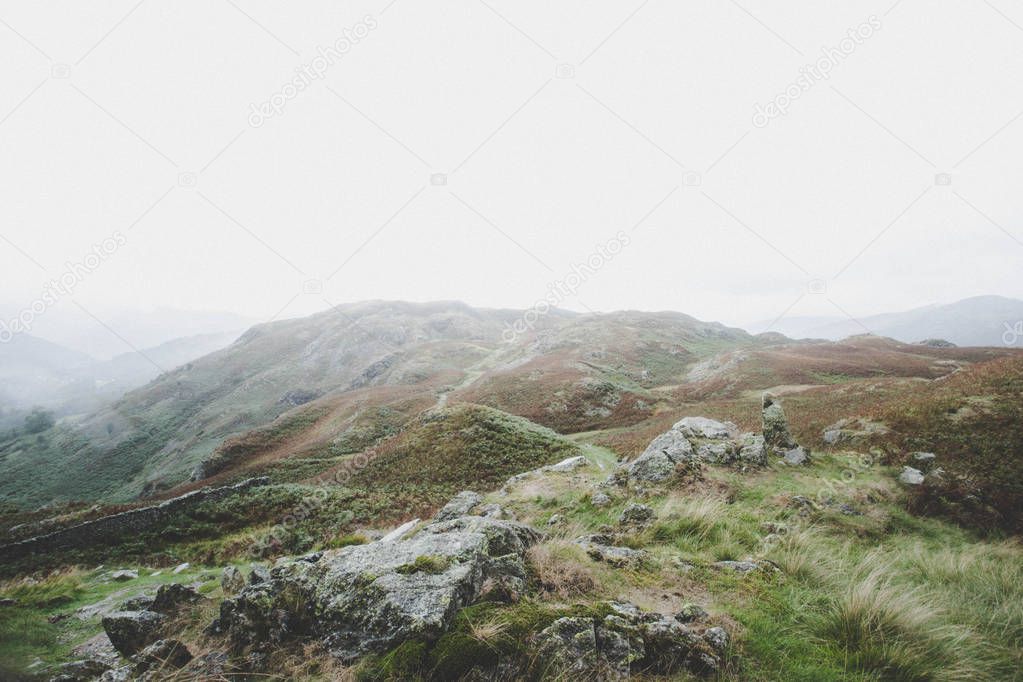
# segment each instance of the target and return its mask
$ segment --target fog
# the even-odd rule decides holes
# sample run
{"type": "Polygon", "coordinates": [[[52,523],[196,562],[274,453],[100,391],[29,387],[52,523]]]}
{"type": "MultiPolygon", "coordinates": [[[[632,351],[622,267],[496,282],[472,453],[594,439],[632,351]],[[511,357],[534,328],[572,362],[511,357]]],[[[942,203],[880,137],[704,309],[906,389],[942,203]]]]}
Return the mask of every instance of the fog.
{"type": "Polygon", "coordinates": [[[1021,205],[1023,121],[1023,10],[1009,2],[660,2],[413,2],[409,0],[291,5],[254,1],[178,2],[130,0],[105,3],[0,3],[0,266],[5,324],[21,316],[37,331],[63,315],[117,336],[127,313],[163,309],[225,311],[252,321],[294,317],[358,299],[458,299],[479,306],[526,308],[545,297],[570,310],[671,309],[736,325],[793,316],[854,317],[987,294],[1023,298],[1021,205]]]}

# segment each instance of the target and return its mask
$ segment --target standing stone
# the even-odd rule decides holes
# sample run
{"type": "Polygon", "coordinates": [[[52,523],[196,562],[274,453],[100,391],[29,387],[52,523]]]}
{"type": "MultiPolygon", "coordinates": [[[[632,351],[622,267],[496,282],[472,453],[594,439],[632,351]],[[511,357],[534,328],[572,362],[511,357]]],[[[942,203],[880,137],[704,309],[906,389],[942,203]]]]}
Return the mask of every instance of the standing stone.
{"type": "Polygon", "coordinates": [[[766,444],[770,447],[786,451],[795,448],[797,444],[790,434],[786,417],[781,404],[776,397],[768,393],[764,393],[762,400],[762,411],[763,433],[766,444]]]}

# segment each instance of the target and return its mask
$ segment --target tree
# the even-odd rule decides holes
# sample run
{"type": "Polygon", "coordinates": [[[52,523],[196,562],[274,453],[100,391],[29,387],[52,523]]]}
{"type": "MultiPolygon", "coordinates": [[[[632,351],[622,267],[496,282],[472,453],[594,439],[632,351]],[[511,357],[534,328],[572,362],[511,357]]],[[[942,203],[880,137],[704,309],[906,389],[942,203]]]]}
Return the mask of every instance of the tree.
{"type": "Polygon", "coordinates": [[[25,418],[24,421],[25,430],[30,434],[37,434],[52,428],[55,424],[55,419],[51,413],[36,406],[25,418]]]}

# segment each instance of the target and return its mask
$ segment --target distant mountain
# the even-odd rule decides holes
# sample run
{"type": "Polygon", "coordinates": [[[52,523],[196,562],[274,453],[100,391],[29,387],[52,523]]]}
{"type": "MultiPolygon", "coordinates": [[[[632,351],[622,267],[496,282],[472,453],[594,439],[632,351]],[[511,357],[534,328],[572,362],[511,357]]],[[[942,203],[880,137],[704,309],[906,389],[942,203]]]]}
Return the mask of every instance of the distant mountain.
{"type": "Polygon", "coordinates": [[[0,344],[0,405],[8,407],[27,407],[34,404],[47,402],[53,396],[66,389],[74,380],[75,375],[96,362],[87,355],[48,341],[26,334],[16,334],[6,343],[0,344]]]}
{"type": "MultiPolygon", "coordinates": [[[[231,313],[158,308],[151,310],[124,310],[113,312],[90,310],[94,317],[73,305],[61,303],[35,319],[28,334],[75,350],[102,361],[139,350],[151,349],[174,340],[201,335],[241,332],[259,321],[231,313]]],[[[18,308],[11,305],[0,305],[0,319],[9,320],[18,315],[18,308]]]]}
{"type": "MultiPolygon", "coordinates": [[[[1023,324],[1023,301],[996,296],[979,296],[948,304],[927,306],[903,312],[867,316],[854,320],[824,317],[801,317],[785,318],[771,326],[771,330],[793,338],[817,338],[838,340],[867,332],[888,337],[907,343],[915,343],[930,339],[942,339],[963,346],[1012,346],[1023,347],[1023,324]]],[[[767,322],[752,326],[752,331],[767,331],[767,322]]]]}

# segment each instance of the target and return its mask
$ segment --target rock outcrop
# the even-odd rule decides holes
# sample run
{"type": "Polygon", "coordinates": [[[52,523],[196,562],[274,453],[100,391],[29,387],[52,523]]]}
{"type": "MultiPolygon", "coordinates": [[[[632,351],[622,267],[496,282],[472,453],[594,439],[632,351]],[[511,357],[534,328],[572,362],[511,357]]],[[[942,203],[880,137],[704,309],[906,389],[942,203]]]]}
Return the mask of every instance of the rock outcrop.
{"type": "Polygon", "coordinates": [[[382,652],[408,639],[435,640],[447,630],[459,610],[480,600],[489,588],[496,585],[508,590],[523,589],[525,576],[524,553],[542,534],[519,523],[480,516],[456,516],[459,511],[479,505],[477,494],[462,493],[432,522],[411,537],[394,542],[352,546],[315,555],[278,560],[270,572],[269,580],[245,587],[236,597],[224,601],[213,630],[226,632],[237,649],[261,650],[294,637],[318,638],[337,657],[348,662],[368,653],[382,652]]]}
{"type": "Polygon", "coordinates": [[[717,464],[740,463],[759,467],[767,462],[767,452],[764,437],[750,433],[740,433],[737,426],[730,422],[721,422],[703,417],[686,417],[678,422],[668,431],[655,438],[641,455],[625,466],[629,478],[654,483],[663,482],[673,477],[680,466],[702,463],[717,464]]]}
{"type": "Polygon", "coordinates": [[[729,641],[727,633],[721,628],[714,627],[701,630],[685,624],[679,618],[643,611],[631,603],[612,602],[607,605],[608,614],[601,617],[564,617],[557,620],[537,635],[535,644],[544,668],[544,678],[617,680],[628,679],[632,671],[644,671],[667,676],[685,670],[702,674],[712,673],[720,669],[729,641]]]}
{"type": "Polygon", "coordinates": [[[764,393],[762,399],[762,421],[763,435],[767,448],[782,459],[785,464],[796,466],[808,463],[810,458],[810,451],[797,443],[790,433],[787,419],[779,399],[770,393],[764,393]]]}

